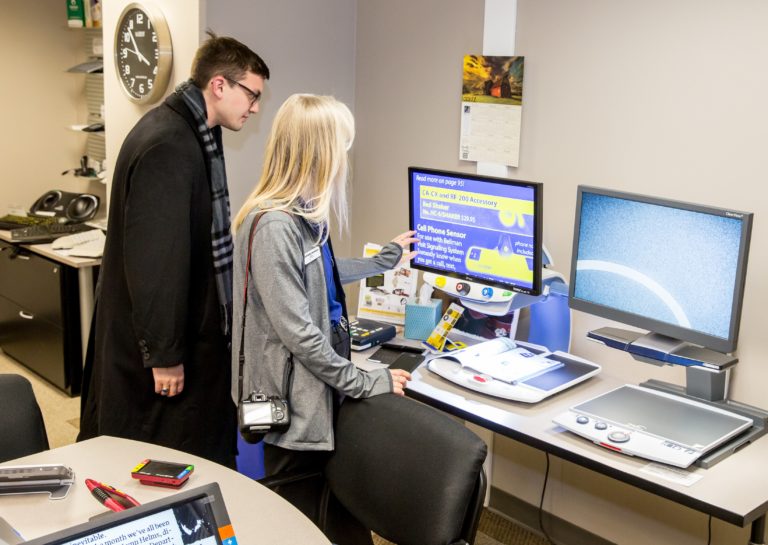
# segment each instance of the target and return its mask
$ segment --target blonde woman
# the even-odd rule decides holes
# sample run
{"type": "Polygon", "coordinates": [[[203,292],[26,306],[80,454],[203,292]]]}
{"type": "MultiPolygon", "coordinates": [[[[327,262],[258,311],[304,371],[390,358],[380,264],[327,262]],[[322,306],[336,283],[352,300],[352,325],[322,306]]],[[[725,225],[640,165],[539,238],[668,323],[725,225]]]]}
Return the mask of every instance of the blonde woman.
{"type": "MultiPolygon", "coordinates": [[[[360,371],[349,359],[349,345],[343,284],[381,273],[414,256],[405,251],[415,239],[413,230],[399,235],[372,258],[335,260],[329,237],[329,221],[333,213],[342,229],[347,223],[346,181],[347,177],[347,154],[354,137],[354,120],[348,108],[332,97],[299,94],[289,97],[276,114],[267,145],[261,178],[234,220],[236,235],[234,267],[233,399],[237,397],[238,349],[244,337],[243,395],[255,391],[288,397],[292,423],[285,433],[269,433],[264,440],[265,469],[267,476],[288,470],[321,470],[334,446],[333,423],[335,409],[344,396],[359,398],[388,393],[402,395],[410,374],[401,370],[360,371]],[[245,332],[241,335],[245,272],[250,251],[245,332]],[[292,367],[292,379],[286,379],[292,367]]],[[[371,543],[370,534],[348,515],[334,510],[328,521],[342,520],[327,532],[334,543],[371,543]]],[[[290,490],[283,488],[279,492],[317,522],[317,502],[322,483],[313,483],[290,490]]]]}

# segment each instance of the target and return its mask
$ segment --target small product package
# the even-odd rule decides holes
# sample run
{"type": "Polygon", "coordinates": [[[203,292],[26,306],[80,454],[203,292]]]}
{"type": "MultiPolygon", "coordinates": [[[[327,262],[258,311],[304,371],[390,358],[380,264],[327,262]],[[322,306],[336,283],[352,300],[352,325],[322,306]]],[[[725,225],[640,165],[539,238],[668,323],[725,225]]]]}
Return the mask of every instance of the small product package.
{"type": "MultiPolygon", "coordinates": [[[[451,303],[448,309],[430,335],[424,343],[432,352],[440,352],[444,350],[448,339],[448,335],[464,311],[464,308],[456,303],[451,303]]],[[[451,343],[450,346],[456,348],[456,343],[451,343]]]]}

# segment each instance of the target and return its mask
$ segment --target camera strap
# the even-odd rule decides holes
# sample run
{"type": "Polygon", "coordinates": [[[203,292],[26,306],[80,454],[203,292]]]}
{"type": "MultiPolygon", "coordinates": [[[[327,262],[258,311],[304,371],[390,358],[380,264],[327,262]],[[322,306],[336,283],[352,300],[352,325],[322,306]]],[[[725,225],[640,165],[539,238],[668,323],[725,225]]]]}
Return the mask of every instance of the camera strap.
{"type": "MultiPolygon", "coordinates": [[[[248,283],[251,266],[251,260],[253,240],[256,228],[261,218],[265,212],[259,212],[254,219],[249,233],[247,258],[244,283],[243,306],[243,310],[241,324],[241,337],[239,345],[238,364],[238,401],[243,402],[243,371],[245,360],[244,343],[246,320],[248,283]]],[[[284,373],[284,378],[281,392],[283,399],[288,400],[288,396],[292,380],[294,367],[293,362],[293,354],[290,352],[288,360],[288,368],[287,373],[284,373]]],[[[288,212],[282,211],[290,216],[288,212]]]]}

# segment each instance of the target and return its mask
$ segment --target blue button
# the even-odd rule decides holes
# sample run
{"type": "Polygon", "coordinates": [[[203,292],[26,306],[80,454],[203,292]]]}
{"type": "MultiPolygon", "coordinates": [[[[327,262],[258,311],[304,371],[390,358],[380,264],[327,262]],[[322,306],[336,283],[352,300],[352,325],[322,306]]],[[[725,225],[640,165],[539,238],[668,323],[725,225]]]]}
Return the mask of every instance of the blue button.
{"type": "Polygon", "coordinates": [[[494,289],[490,287],[484,287],[482,290],[482,296],[487,299],[492,297],[494,289]]]}

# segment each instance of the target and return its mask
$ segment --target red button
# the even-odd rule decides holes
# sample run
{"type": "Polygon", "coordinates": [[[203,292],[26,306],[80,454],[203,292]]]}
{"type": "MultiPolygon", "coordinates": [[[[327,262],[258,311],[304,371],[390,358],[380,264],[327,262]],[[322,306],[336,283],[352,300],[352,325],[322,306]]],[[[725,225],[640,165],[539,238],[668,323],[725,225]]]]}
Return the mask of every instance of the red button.
{"type": "Polygon", "coordinates": [[[599,445],[609,449],[612,450],[619,452],[622,452],[622,449],[613,445],[608,444],[603,442],[600,442],[599,445]]]}
{"type": "Polygon", "coordinates": [[[480,376],[474,374],[473,379],[479,382],[483,383],[487,382],[486,379],[480,376]]]}

